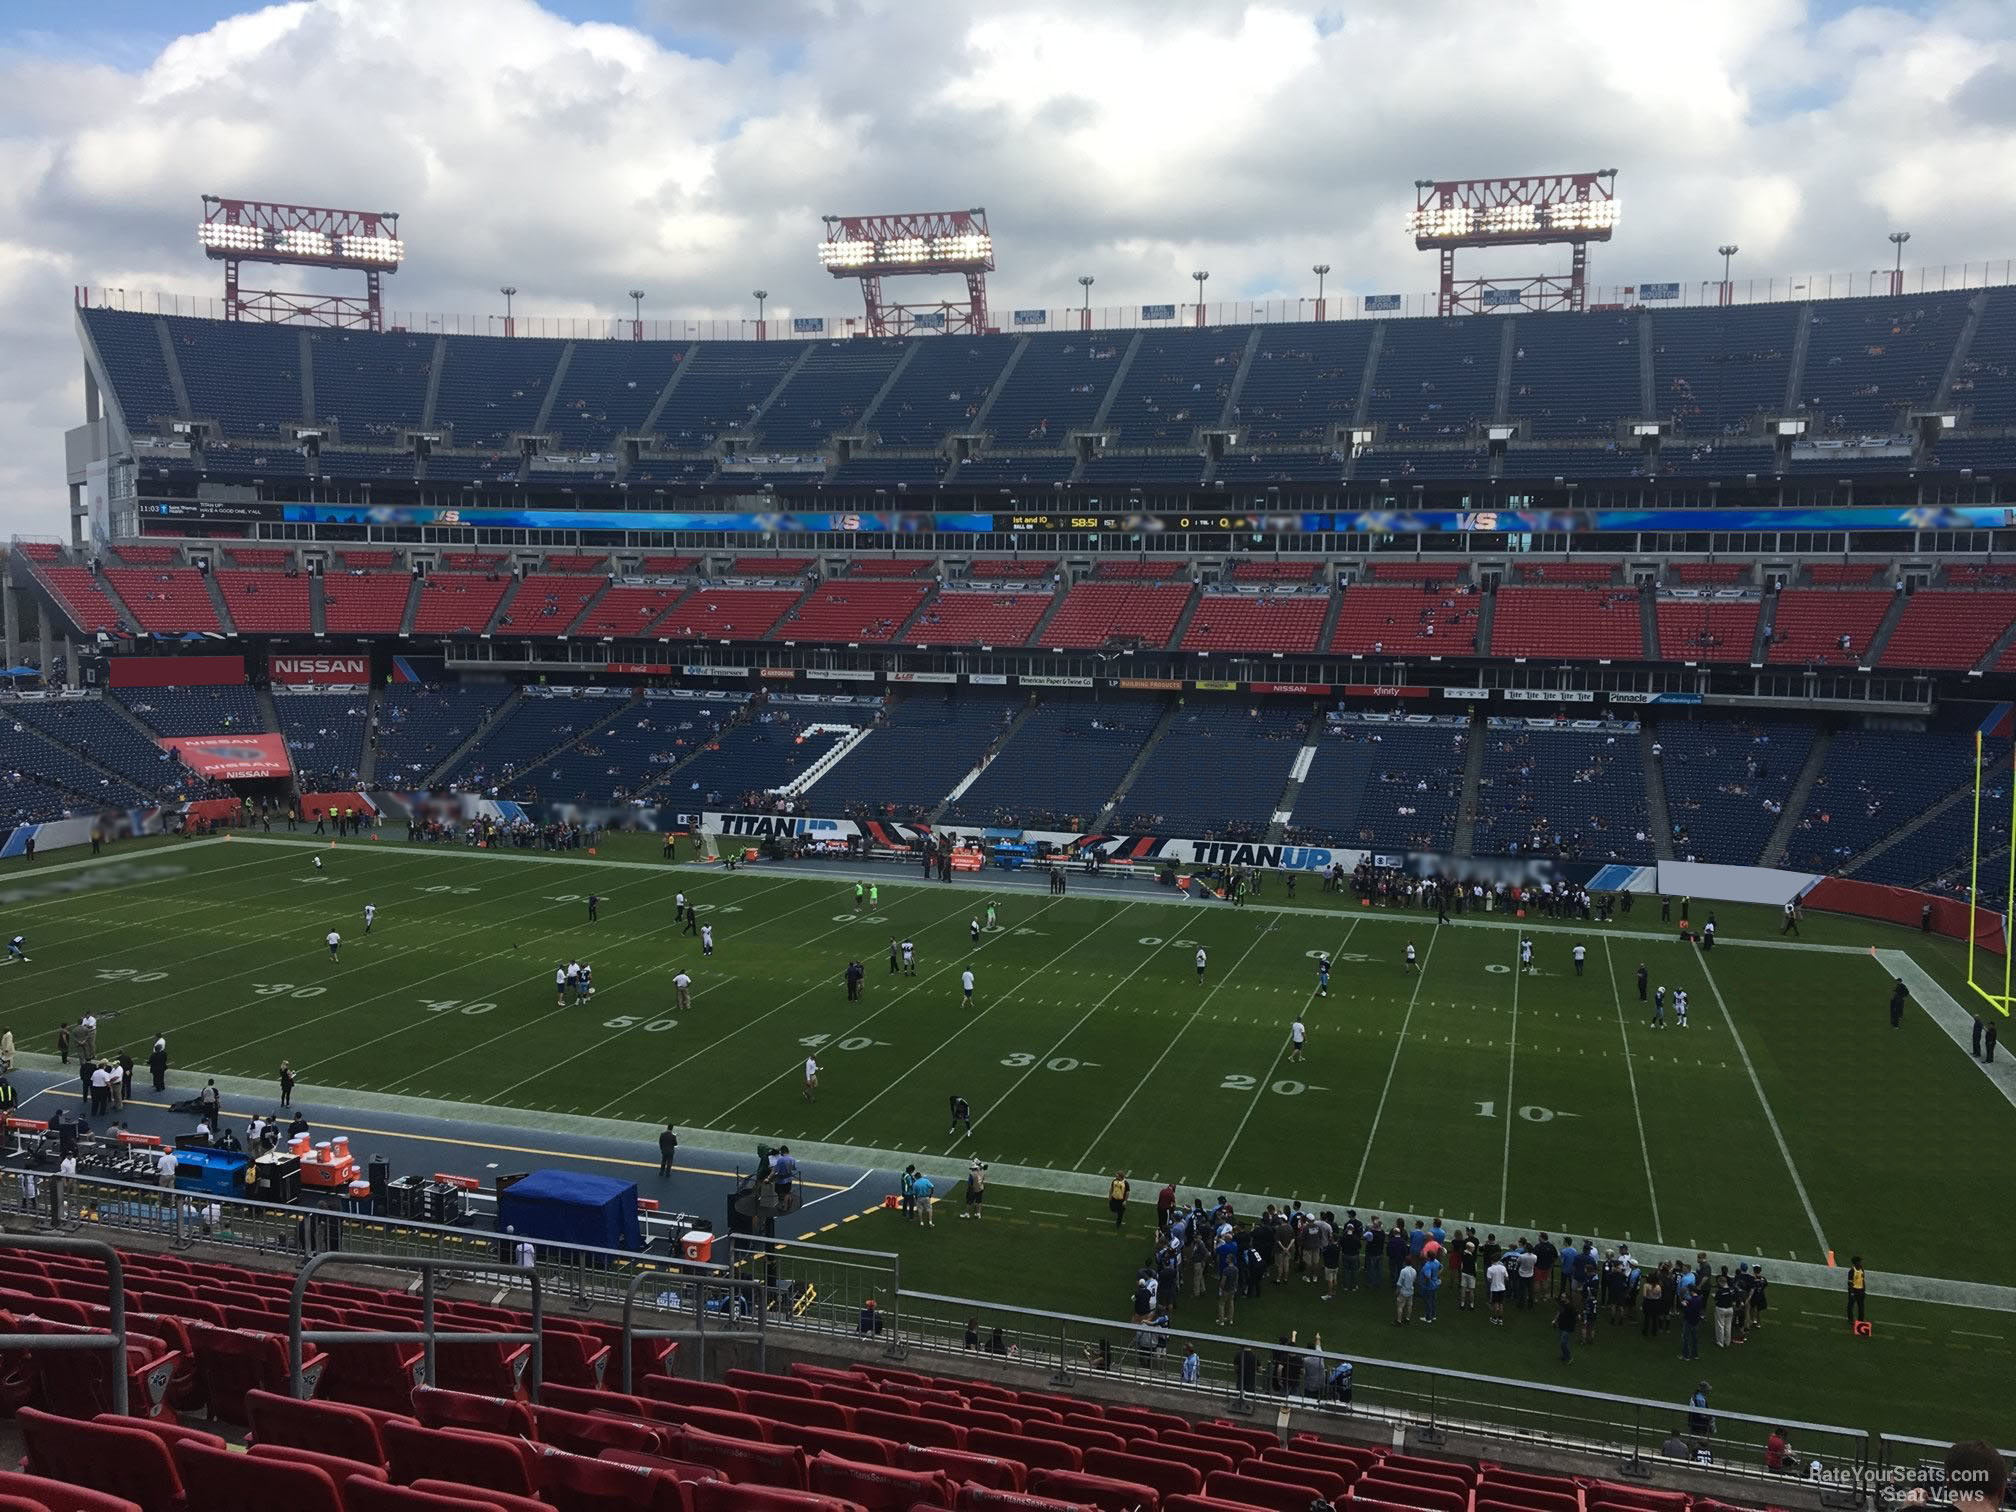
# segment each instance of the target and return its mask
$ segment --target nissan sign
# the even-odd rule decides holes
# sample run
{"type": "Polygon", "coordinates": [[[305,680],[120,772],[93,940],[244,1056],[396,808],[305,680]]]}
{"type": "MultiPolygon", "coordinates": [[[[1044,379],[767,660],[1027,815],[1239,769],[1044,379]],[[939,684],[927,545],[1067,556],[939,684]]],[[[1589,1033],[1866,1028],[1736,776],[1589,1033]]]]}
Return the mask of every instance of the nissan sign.
{"type": "Polygon", "coordinates": [[[347,686],[369,685],[370,679],[370,658],[366,655],[275,656],[270,659],[269,670],[272,681],[279,684],[347,686]]]}

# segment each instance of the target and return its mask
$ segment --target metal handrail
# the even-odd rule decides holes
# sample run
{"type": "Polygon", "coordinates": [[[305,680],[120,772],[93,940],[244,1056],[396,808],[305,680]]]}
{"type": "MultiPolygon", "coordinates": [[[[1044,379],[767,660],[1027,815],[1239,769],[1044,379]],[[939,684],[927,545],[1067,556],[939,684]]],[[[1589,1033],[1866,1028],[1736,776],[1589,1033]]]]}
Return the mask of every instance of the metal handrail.
{"type": "MultiPolygon", "coordinates": [[[[695,1326],[675,1329],[638,1327],[636,1321],[636,1295],[646,1281],[663,1281],[664,1277],[641,1271],[632,1277],[626,1288],[622,1308],[622,1332],[621,1389],[625,1395],[634,1394],[633,1349],[635,1341],[660,1339],[693,1340],[698,1343],[698,1370],[704,1377],[706,1340],[707,1290],[716,1289],[730,1295],[742,1292],[760,1293],[766,1284],[758,1277],[698,1278],[694,1285],[695,1326]]],[[[767,1369],[767,1348],[768,1308],[759,1301],[750,1307],[755,1320],[757,1340],[757,1369],[767,1369]]]]}
{"type": "Polygon", "coordinates": [[[123,1265],[116,1251],[103,1241],[60,1235],[7,1234],[0,1238],[0,1245],[9,1248],[78,1254],[96,1258],[106,1266],[110,1327],[107,1333],[65,1334],[52,1335],[0,1333],[0,1351],[22,1350],[43,1351],[116,1351],[114,1368],[110,1372],[111,1411],[122,1418],[130,1413],[125,1363],[127,1336],[123,1265]]]}
{"type": "Polygon", "coordinates": [[[436,1348],[441,1343],[530,1344],[531,1351],[527,1376],[531,1401],[538,1403],[543,1376],[543,1314],[544,1282],[536,1267],[503,1262],[471,1264],[467,1259],[455,1261],[376,1254],[350,1254],[330,1250],[308,1258],[296,1276],[290,1297],[288,1329],[290,1394],[305,1399],[305,1345],[335,1343],[420,1343],[423,1347],[426,1384],[437,1385],[436,1348]],[[304,1308],[309,1280],[324,1264],[341,1261],[360,1265],[419,1270],[422,1278],[422,1331],[390,1331],[304,1330],[304,1308]],[[440,1333],[435,1323],[435,1273],[449,1269],[487,1274],[522,1276],[530,1282],[531,1332],[440,1333]]]}

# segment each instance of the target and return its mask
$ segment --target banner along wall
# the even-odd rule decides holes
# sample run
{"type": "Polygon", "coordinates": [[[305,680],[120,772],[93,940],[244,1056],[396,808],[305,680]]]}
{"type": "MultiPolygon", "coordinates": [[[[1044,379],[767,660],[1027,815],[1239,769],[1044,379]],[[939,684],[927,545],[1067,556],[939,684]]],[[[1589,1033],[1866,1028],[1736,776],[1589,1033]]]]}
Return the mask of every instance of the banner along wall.
{"type": "Polygon", "coordinates": [[[246,680],[244,657],[232,655],[204,656],[116,657],[110,658],[109,681],[113,688],[243,685],[246,680]]]}
{"type": "Polygon", "coordinates": [[[163,737],[159,743],[165,748],[176,752],[186,764],[201,775],[227,780],[288,776],[292,770],[284,739],[279,734],[220,734],[188,737],[163,737]]]}

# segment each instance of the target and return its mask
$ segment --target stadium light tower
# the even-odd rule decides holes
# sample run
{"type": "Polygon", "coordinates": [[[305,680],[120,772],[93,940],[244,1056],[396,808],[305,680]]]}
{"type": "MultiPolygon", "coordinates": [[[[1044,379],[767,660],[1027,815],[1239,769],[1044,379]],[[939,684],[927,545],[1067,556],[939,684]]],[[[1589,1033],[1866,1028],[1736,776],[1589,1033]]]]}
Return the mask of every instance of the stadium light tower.
{"type": "Polygon", "coordinates": [[[1091,329],[1089,306],[1089,297],[1090,289],[1096,280],[1092,275],[1080,275],[1077,280],[1083,291],[1083,303],[1081,313],[1081,330],[1087,331],[1091,329]]]}
{"type": "Polygon", "coordinates": [[[1324,279],[1331,270],[1331,265],[1320,263],[1312,266],[1312,271],[1318,278],[1318,290],[1315,307],[1315,318],[1319,323],[1325,319],[1324,279]]]}
{"type": "Polygon", "coordinates": [[[826,236],[818,247],[821,263],[836,279],[859,279],[864,300],[866,333],[871,336],[902,335],[916,329],[977,335],[988,331],[985,274],[996,267],[984,207],[963,210],[859,216],[825,216],[826,236]],[[968,297],[964,305],[943,301],[933,304],[884,304],[882,297],[882,278],[961,273],[965,279],[968,297]]]}
{"type": "Polygon", "coordinates": [[[1726,306],[1733,301],[1733,287],[1730,277],[1730,269],[1732,257],[1741,249],[1735,244],[1724,244],[1717,247],[1718,253],[1723,256],[1725,264],[1724,273],[1719,292],[1718,304],[1726,306]]]}
{"type": "Polygon", "coordinates": [[[512,300],[518,291],[516,286],[500,286],[499,292],[505,297],[507,306],[505,316],[504,334],[508,337],[514,335],[515,331],[512,310],[512,300]]]}
{"type": "Polygon", "coordinates": [[[1588,242],[1609,240],[1618,218],[1613,169],[1571,174],[1456,181],[1416,180],[1417,204],[1407,223],[1418,249],[1440,251],[1439,313],[1443,315],[1507,308],[1541,311],[1585,309],[1588,242]],[[1567,244],[1572,249],[1569,275],[1542,275],[1503,279],[1456,279],[1455,254],[1459,247],[1567,244]]]}
{"type": "Polygon", "coordinates": [[[1907,231],[1889,233],[1888,239],[1896,249],[1890,292],[1893,297],[1901,297],[1903,290],[1901,259],[1903,246],[1910,238],[1911,233],[1907,231]]]}
{"type": "Polygon", "coordinates": [[[278,323],[294,322],[350,329],[382,330],[382,274],[396,271],[404,257],[396,213],[321,208],[205,195],[198,236],[208,258],[224,262],[226,319],[278,323]],[[240,266],[246,262],[362,271],[366,288],[363,297],[246,289],[241,285],[240,266]]]}
{"type": "Polygon", "coordinates": [[[1197,282],[1197,298],[1195,324],[1201,328],[1205,323],[1205,285],[1210,275],[1207,270],[1192,271],[1191,277],[1197,282]]]}
{"type": "Polygon", "coordinates": [[[643,340],[641,316],[641,301],[647,291],[632,288],[626,292],[633,302],[633,321],[632,338],[634,342],[643,340]]]}

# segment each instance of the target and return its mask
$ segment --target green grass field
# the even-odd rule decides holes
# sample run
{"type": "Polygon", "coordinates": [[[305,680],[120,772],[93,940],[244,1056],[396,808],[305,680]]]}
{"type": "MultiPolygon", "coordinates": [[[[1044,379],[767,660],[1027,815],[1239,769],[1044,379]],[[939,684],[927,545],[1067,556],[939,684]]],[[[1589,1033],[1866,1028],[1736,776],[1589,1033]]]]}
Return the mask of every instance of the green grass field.
{"type": "MultiPolygon", "coordinates": [[[[1822,1265],[1860,1251],[1875,1271],[2016,1285],[2016,1217],[2001,1199],[2016,1108],[1916,1007],[1894,1032],[1885,1011],[1890,978],[1867,947],[1904,949],[1958,1000],[1968,1001],[1958,947],[1878,925],[1809,919],[1802,949],[1778,949],[1775,912],[1720,908],[1722,944],[1706,958],[1658,925],[1656,902],[1606,927],[1533,921],[1537,974],[1518,970],[1519,925],[1496,917],[1437,929],[1431,915],[1368,910],[1306,882],[1291,909],[1277,881],[1250,907],[1000,892],[1000,928],[971,945],[967,925],[988,895],[887,870],[875,912],[858,912],[842,875],[665,867],[648,841],[614,841],[595,858],[410,846],[384,842],[155,844],[94,864],[0,869],[0,934],[27,934],[31,964],[0,969],[7,1021],[24,1051],[50,1051],[57,1023],[96,1010],[102,1048],[136,1055],[164,1031],[180,1070],[270,1078],[288,1057],[310,1096],[343,1088],[837,1145],[928,1164],[949,1191],[970,1153],[1019,1173],[997,1185],[985,1252],[948,1237],[871,1219],[832,1237],[904,1250],[909,1284],[1104,1313],[1122,1308],[1136,1247],[1088,1262],[1075,1250],[1102,1236],[1096,1178],[1128,1170],[1145,1227],[1159,1183],[1472,1223],[1501,1233],[1597,1234],[1648,1255],[1702,1249],[1822,1265]],[[1632,980],[1641,959],[1655,982],[1690,994],[1690,1028],[1651,1029],[1632,980]],[[594,1002],[554,1008],[553,966],[569,956],[593,963],[594,1002]],[[684,887],[718,935],[712,959],[673,921],[672,897],[684,887]],[[890,936],[916,941],[916,976],[888,974],[890,936]],[[973,1138],[947,1136],[947,1098],[971,1101],[973,1138]],[[869,968],[863,1001],[847,1002],[840,973],[851,956],[869,968]],[[1309,1024],[1307,1059],[1290,1062],[1287,1030],[1298,1014],[1309,1024]],[[695,978],[691,1011],[674,1012],[672,978],[683,967],[695,978]],[[1064,1244],[1072,1264],[1023,1266],[1016,1259],[1064,1244]],[[1315,998],[1317,951],[1336,960],[1328,999],[1315,998]],[[806,1054],[822,1063],[817,1101],[800,1091],[806,1054]],[[970,965],[978,981],[972,1009],[962,1006],[958,976],[970,965]],[[321,942],[332,926],[345,937],[339,962],[321,942]],[[1575,939],[1590,947],[1582,977],[1569,961],[1575,939]]],[[[1746,1374],[1799,1394],[1777,1410],[1941,1433],[1952,1413],[1896,1401],[1897,1349],[1923,1348],[1915,1368],[1981,1376],[1980,1399],[2005,1399],[2013,1332],[2008,1320],[1952,1307],[1895,1303],[1900,1331],[1817,1372],[1791,1360],[1797,1333],[1741,1362],[1746,1374]]],[[[1781,1287],[1780,1317],[1838,1352],[1837,1298],[1781,1287]]],[[[1676,1372],[1595,1365],[1574,1382],[1667,1397],[1691,1388],[1676,1372]]],[[[1552,1362],[1488,1359],[1532,1325],[1496,1331],[1476,1369],[1539,1373],[1552,1362]]],[[[1373,1352],[1397,1349],[1391,1328],[1345,1346],[1373,1352]]],[[[1436,1364],[1453,1341],[1445,1336],[1406,1344],[1436,1364]]],[[[2011,1432],[2007,1402],[1974,1431],[2011,1432]]]]}

